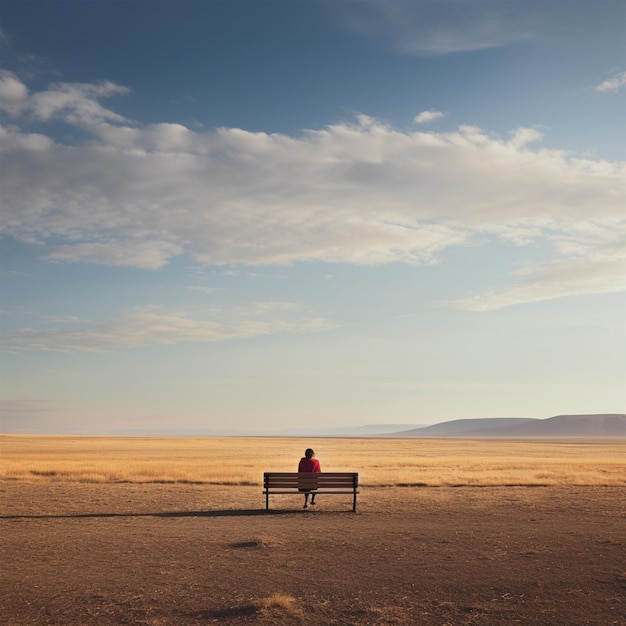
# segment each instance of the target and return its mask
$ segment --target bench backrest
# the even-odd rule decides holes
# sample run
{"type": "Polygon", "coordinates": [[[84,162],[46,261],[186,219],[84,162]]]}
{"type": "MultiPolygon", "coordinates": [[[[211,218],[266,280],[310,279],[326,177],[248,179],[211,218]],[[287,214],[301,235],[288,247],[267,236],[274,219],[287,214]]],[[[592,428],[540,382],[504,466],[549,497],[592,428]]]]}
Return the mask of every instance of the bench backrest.
{"type": "Polygon", "coordinates": [[[358,473],[346,472],[330,472],[312,473],[308,472],[304,473],[298,472],[266,472],[264,475],[264,487],[272,489],[287,489],[291,488],[296,489],[356,489],[358,485],[358,473]]]}

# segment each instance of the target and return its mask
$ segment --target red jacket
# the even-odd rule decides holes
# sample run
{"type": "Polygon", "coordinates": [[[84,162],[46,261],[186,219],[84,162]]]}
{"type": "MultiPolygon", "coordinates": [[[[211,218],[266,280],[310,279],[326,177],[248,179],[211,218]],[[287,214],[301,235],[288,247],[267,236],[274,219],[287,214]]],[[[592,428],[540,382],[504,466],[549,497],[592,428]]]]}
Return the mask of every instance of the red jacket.
{"type": "Polygon", "coordinates": [[[315,458],[308,459],[304,457],[300,460],[298,468],[298,472],[309,472],[320,473],[321,471],[320,462],[315,458]]]}

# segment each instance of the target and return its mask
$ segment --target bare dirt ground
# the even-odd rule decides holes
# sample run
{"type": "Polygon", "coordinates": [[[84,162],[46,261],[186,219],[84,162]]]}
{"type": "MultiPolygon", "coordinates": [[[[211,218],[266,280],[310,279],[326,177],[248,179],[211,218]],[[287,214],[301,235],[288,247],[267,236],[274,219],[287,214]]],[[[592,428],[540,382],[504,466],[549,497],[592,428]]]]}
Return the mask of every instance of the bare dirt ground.
{"type": "Polygon", "coordinates": [[[319,496],[316,509],[301,510],[300,496],[277,496],[271,499],[272,512],[266,513],[260,487],[9,482],[2,485],[0,519],[1,534],[0,623],[8,625],[97,625],[300,624],[310,621],[322,625],[449,624],[626,625],[626,531],[624,487],[362,488],[356,515],[351,512],[351,496],[319,496]],[[293,605],[279,596],[293,596],[293,605]]]}

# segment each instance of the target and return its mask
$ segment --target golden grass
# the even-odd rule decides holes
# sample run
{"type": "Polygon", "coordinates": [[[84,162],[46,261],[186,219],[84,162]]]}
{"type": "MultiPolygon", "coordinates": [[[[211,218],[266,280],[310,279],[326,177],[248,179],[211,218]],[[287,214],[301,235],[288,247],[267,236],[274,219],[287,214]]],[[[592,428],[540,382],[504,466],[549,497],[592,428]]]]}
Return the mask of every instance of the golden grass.
{"type": "Polygon", "coordinates": [[[283,611],[289,613],[298,613],[300,612],[294,597],[284,594],[273,594],[273,595],[257,600],[255,603],[259,610],[266,612],[283,611]]]}
{"type": "Polygon", "coordinates": [[[257,614],[262,623],[282,624],[293,623],[305,623],[305,618],[304,613],[297,603],[296,599],[292,596],[280,593],[276,593],[270,596],[252,601],[248,606],[241,607],[239,613],[248,614],[248,607],[252,610],[252,614],[257,614]]]}
{"type": "Polygon", "coordinates": [[[233,485],[261,485],[263,471],[295,471],[306,446],[314,447],[325,471],[359,471],[361,484],[366,486],[535,485],[626,485],[626,439],[584,440],[489,440],[398,438],[336,438],[304,439],[297,438],[103,437],[0,435],[0,479],[24,481],[70,481],[96,483],[187,483],[233,485]]]}

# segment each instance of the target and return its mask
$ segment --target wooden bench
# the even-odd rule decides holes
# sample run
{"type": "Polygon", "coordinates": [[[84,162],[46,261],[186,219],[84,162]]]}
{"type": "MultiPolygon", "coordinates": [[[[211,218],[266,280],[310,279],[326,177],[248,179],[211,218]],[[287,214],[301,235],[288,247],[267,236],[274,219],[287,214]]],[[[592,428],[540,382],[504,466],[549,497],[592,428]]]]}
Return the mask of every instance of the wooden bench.
{"type": "Polygon", "coordinates": [[[353,512],[356,512],[356,506],[358,489],[358,473],[344,472],[301,473],[296,472],[264,472],[264,493],[266,497],[266,510],[269,510],[269,494],[302,494],[307,491],[314,491],[316,495],[321,494],[329,495],[348,494],[353,496],[353,512]]]}

